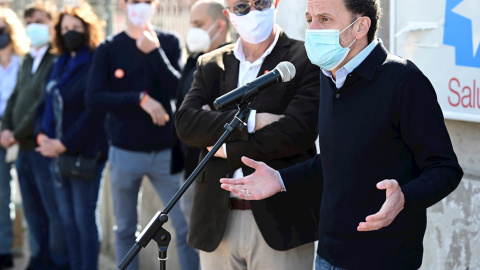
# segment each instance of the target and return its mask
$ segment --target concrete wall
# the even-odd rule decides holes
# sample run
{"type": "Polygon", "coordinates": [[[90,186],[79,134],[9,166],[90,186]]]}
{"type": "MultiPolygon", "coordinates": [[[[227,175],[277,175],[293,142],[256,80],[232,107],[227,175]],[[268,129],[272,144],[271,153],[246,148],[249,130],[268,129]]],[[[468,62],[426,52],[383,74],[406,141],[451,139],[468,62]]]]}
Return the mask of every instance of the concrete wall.
{"type": "Polygon", "coordinates": [[[480,123],[446,120],[446,124],[455,150],[461,166],[465,172],[465,176],[457,189],[445,199],[428,209],[428,224],[424,242],[424,269],[480,269],[480,150],[480,123]]]}

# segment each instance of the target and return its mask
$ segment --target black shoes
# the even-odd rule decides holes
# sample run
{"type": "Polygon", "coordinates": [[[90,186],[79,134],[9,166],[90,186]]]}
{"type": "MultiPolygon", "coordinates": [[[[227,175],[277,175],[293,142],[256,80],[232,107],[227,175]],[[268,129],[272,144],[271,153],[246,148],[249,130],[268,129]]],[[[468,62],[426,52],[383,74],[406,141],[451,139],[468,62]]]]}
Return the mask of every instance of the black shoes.
{"type": "Polygon", "coordinates": [[[12,254],[6,254],[4,255],[0,255],[0,270],[11,268],[13,267],[13,258],[12,254]]]}

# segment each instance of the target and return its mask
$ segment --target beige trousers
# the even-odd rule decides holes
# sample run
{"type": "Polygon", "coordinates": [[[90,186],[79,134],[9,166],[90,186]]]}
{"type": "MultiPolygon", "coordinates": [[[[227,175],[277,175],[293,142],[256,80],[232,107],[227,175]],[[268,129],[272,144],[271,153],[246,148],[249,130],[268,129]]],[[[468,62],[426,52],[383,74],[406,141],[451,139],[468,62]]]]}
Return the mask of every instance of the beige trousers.
{"type": "Polygon", "coordinates": [[[272,249],[264,240],[256,224],[251,210],[230,210],[224,235],[222,241],[216,250],[212,252],[208,252],[200,251],[201,270],[296,270],[312,270],[314,262],[314,243],[306,244],[296,248],[285,251],[280,251],[272,249]]]}

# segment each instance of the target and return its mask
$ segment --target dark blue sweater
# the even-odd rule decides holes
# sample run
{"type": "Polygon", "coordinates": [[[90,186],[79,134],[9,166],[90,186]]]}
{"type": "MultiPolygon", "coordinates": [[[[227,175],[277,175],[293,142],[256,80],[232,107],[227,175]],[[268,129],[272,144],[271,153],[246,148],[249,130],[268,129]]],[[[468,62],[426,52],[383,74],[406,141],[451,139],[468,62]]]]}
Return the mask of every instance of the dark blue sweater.
{"type": "Polygon", "coordinates": [[[344,85],[338,91],[331,79],[322,74],[320,92],[319,129],[320,154],[310,161],[280,171],[288,192],[296,190],[308,181],[324,181],[320,216],[318,254],[333,265],[348,269],[417,269],[421,266],[423,247],[422,242],[426,227],[426,208],[441,200],[456,188],[463,174],[455,155],[433,87],[429,81],[413,63],[387,53],[381,42],[364,61],[348,76],[344,85]],[[377,189],[375,184],[385,179],[397,179],[405,196],[405,207],[391,224],[377,231],[359,232],[357,227],[366,217],[379,211],[386,199],[386,191],[377,189]]]}
{"type": "MultiPolygon", "coordinates": [[[[86,157],[90,158],[99,156],[106,159],[107,155],[107,145],[104,125],[105,111],[87,109],[85,105],[85,99],[86,79],[91,61],[79,66],[72,67],[73,59],[66,62],[56,61],[52,66],[53,71],[47,81],[47,83],[54,79],[60,79],[68,69],[73,69],[71,71],[72,75],[65,79],[59,89],[63,103],[62,126],[62,132],[61,141],[67,149],[66,155],[76,155],[81,154],[86,157]]],[[[37,110],[37,116],[35,122],[35,134],[43,133],[52,138],[56,138],[55,129],[55,123],[53,118],[52,106],[46,106],[52,99],[51,94],[45,93],[37,110]]],[[[92,52],[84,52],[87,54],[92,54],[92,52]]]]}
{"type": "Polygon", "coordinates": [[[174,98],[177,87],[181,69],[181,48],[179,38],[172,34],[156,30],[161,46],[160,48],[148,54],[141,52],[136,45],[136,41],[123,32],[115,36],[109,38],[99,46],[95,53],[89,75],[86,100],[89,107],[94,108],[101,108],[108,111],[107,120],[108,135],[111,145],[128,150],[145,152],[157,151],[171,147],[173,124],[172,110],[169,101],[174,98]],[[150,96],[161,103],[172,119],[166,126],[161,127],[154,125],[151,118],[139,105],[139,96],[142,91],[147,91],[150,96]]]}

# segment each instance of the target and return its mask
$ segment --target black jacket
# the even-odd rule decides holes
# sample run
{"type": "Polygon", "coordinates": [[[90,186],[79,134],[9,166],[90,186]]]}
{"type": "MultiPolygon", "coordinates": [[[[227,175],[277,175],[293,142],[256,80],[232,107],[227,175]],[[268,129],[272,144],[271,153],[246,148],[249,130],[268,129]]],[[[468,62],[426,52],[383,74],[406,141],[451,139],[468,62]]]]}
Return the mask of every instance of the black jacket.
{"type": "MultiPolygon", "coordinates": [[[[199,159],[200,149],[194,147],[190,147],[181,141],[176,133],[176,129],[174,125],[172,154],[171,173],[176,173],[184,169],[184,175],[186,180],[196,167],[199,159]]],[[[196,70],[197,60],[204,53],[193,53],[188,58],[181,75],[178,86],[176,97],[176,107],[178,111],[193,82],[194,74],[196,70]]]]}
{"type": "MultiPolygon", "coordinates": [[[[184,178],[187,179],[199,163],[200,148],[190,147],[180,140],[176,133],[176,129],[174,126],[171,172],[174,173],[178,172],[184,169],[184,178]]],[[[189,56],[182,72],[178,87],[176,98],[176,108],[179,109],[185,97],[192,85],[194,77],[194,73],[197,67],[197,62],[199,58],[204,53],[199,52],[193,53],[189,56]]],[[[224,43],[219,48],[228,44],[229,43],[224,43]]]]}
{"type": "MultiPolygon", "coordinates": [[[[273,70],[280,61],[291,61],[296,68],[296,78],[288,83],[281,83],[260,92],[250,106],[258,112],[267,112],[286,115],[285,117],[251,134],[246,130],[233,132],[226,141],[228,160],[213,157],[197,179],[188,240],[189,244],[198,249],[206,251],[215,251],[223,236],[229,209],[229,192],[221,189],[219,181],[221,177],[232,176],[234,171],[241,167],[245,175],[252,174],[252,169],[243,165],[240,160],[241,156],[246,156],[263,161],[277,169],[284,168],[311,158],[315,152],[315,140],[317,136],[316,124],[318,119],[319,69],[312,65],[306,55],[303,42],[290,39],[282,32],[273,51],[265,58],[258,75],[262,75],[267,70],[273,70]]],[[[205,148],[214,144],[224,132],[225,123],[230,122],[237,111],[234,105],[223,112],[202,110],[202,106],[206,104],[213,108],[213,100],[237,87],[239,64],[233,53],[233,43],[205,55],[200,58],[193,85],[177,113],[176,122],[177,131],[180,138],[191,146],[202,148],[201,158],[207,154],[205,148]]],[[[312,197],[310,191],[321,189],[320,182],[311,185],[302,192],[284,192],[265,200],[252,202],[252,209],[255,220],[267,244],[276,250],[286,250],[317,240],[318,214],[320,196],[312,197]]]]}

